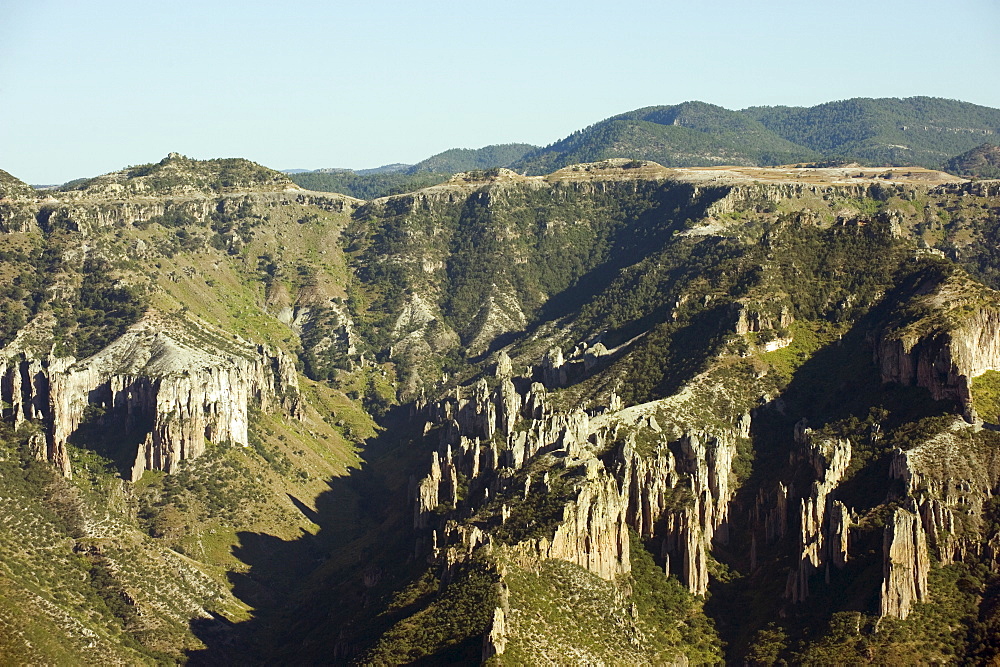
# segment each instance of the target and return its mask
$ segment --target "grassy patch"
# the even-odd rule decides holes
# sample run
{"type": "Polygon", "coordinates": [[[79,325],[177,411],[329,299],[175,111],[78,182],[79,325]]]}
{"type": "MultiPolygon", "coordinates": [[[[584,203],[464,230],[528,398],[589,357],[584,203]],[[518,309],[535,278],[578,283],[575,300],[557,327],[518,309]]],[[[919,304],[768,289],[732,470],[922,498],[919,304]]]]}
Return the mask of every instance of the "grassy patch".
{"type": "Polygon", "coordinates": [[[973,404],[980,418],[990,423],[1000,423],[1000,372],[990,370],[972,379],[971,389],[973,404]]]}

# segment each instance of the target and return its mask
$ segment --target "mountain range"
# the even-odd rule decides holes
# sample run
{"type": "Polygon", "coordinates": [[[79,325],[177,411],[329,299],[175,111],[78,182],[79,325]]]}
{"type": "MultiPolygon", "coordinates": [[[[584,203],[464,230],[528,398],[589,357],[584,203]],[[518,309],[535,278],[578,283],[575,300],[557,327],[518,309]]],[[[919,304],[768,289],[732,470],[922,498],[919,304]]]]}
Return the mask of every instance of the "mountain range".
{"type": "Polygon", "coordinates": [[[699,101],[645,108],[611,117],[542,148],[521,144],[490,146],[475,150],[453,148],[414,165],[390,165],[380,169],[356,171],[342,170],[336,175],[292,174],[296,183],[314,189],[340,192],[370,198],[445,181],[448,175],[469,170],[505,167],[534,176],[573,164],[613,158],[645,159],[673,167],[722,165],[767,166],[795,163],[856,163],[872,166],[920,166],[946,169],[948,160],[986,143],[996,143],[1000,126],[1000,110],[952,100],[925,97],[872,99],[858,98],[808,107],[751,107],[737,112],[699,101]]]}

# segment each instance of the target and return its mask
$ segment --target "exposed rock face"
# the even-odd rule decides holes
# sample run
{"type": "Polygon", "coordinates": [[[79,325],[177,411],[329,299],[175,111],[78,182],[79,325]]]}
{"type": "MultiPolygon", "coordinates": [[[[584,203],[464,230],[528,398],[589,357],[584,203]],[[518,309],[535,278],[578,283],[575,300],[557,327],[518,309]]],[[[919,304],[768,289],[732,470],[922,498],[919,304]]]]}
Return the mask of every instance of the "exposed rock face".
{"type": "Polygon", "coordinates": [[[950,429],[908,451],[896,450],[890,465],[890,477],[901,481],[915,504],[912,510],[919,514],[928,545],[933,548],[943,565],[965,560],[969,556],[989,559],[988,548],[981,530],[986,500],[995,494],[1000,480],[1000,454],[991,448],[969,447],[967,431],[977,428],[957,420],[950,429]]]}
{"type": "MultiPolygon", "coordinates": [[[[781,182],[747,184],[734,182],[739,180],[738,172],[702,172],[710,176],[722,194],[707,210],[708,215],[717,216],[741,210],[760,202],[779,202],[785,199],[796,198],[806,195],[830,195],[884,201],[894,196],[903,196],[913,185],[902,182],[883,181],[875,174],[869,174],[868,179],[853,183],[842,182],[832,183],[781,182]],[[722,189],[721,184],[729,185],[722,189]]],[[[837,175],[836,170],[814,170],[827,172],[827,177],[837,181],[849,177],[846,173],[837,175]]],[[[689,179],[694,180],[700,172],[696,168],[682,172],[689,179]]],[[[744,174],[762,173],[767,170],[745,170],[744,174]]],[[[803,175],[810,172],[803,169],[803,175]]]]}
{"type": "MultiPolygon", "coordinates": [[[[25,420],[38,420],[46,429],[47,458],[68,477],[71,473],[66,445],[83,424],[115,432],[118,438],[134,441],[137,449],[131,469],[134,480],[146,469],[172,471],[180,461],[200,456],[209,441],[248,445],[249,410],[255,404],[266,410],[281,408],[294,415],[299,411],[297,380],[292,361],[282,354],[232,338],[217,338],[208,345],[215,350],[207,353],[203,340],[197,348],[182,327],[148,319],[133,326],[127,333],[97,354],[80,362],[70,358],[27,359],[24,355],[7,351],[0,367],[3,400],[11,405],[9,418],[17,424],[25,420]]],[[[198,329],[201,338],[220,335],[198,329]]]]}
{"type": "Polygon", "coordinates": [[[561,349],[557,347],[551,349],[544,358],[542,364],[542,371],[545,385],[552,387],[560,387],[565,385],[567,380],[564,357],[561,349]]]}
{"type": "MultiPolygon", "coordinates": [[[[701,595],[708,591],[708,558],[713,541],[727,542],[729,507],[734,490],[731,486],[730,476],[736,453],[736,434],[685,433],[678,442],[680,458],[663,446],[653,460],[645,462],[634,456],[625,468],[633,471],[627,476],[637,482],[629,490],[630,506],[635,508],[635,528],[643,535],[652,536],[656,525],[665,517],[665,526],[662,538],[662,554],[669,562],[679,562],[682,579],[693,593],[701,595]],[[669,507],[667,500],[675,491],[679,483],[689,491],[692,502],[679,508],[669,507]]],[[[745,417],[737,428],[737,434],[749,431],[749,418],[745,417]]]]}
{"type": "Polygon", "coordinates": [[[817,480],[813,482],[810,495],[801,499],[798,568],[790,572],[784,595],[796,603],[805,600],[809,593],[809,578],[817,569],[832,562],[839,567],[843,566],[847,559],[848,531],[851,521],[846,507],[831,496],[842,479],[850,462],[852,450],[849,441],[840,439],[834,440],[818,440],[813,437],[810,430],[801,421],[796,427],[795,440],[804,449],[803,454],[812,466],[817,480]]]}
{"type": "Polygon", "coordinates": [[[898,507],[885,529],[883,544],[883,581],[881,595],[881,615],[902,619],[907,618],[915,602],[927,600],[927,578],[930,567],[925,535],[919,516],[898,507]]]}
{"type": "Polygon", "coordinates": [[[774,302],[760,304],[740,303],[737,309],[735,328],[736,333],[742,335],[748,333],[789,327],[795,320],[787,304],[774,302]]]}
{"type": "Polygon", "coordinates": [[[968,421],[974,421],[970,384],[971,379],[987,371],[1000,369],[1000,310],[978,302],[969,314],[958,308],[977,297],[987,296],[993,304],[998,302],[996,293],[978,285],[974,291],[958,279],[949,279],[939,284],[922,286],[917,300],[944,314],[943,323],[918,321],[900,329],[884,332],[877,342],[875,352],[883,381],[926,387],[936,400],[954,400],[964,407],[968,421]],[[950,304],[951,310],[942,310],[941,303],[950,304]],[[959,313],[952,318],[952,311],[959,313]]]}
{"type": "MultiPolygon", "coordinates": [[[[668,570],[672,563],[686,585],[697,595],[708,592],[708,557],[714,541],[727,542],[729,509],[735,489],[730,478],[739,438],[749,437],[750,417],[744,414],[729,431],[678,432],[675,428],[663,429],[647,410],[655,410],[658,404],[634,408],[621,420],[608,414],[595,424],[584,411],[558,412],[548,407],[544,385],[509,376],[509,362],[498,362],[498,382],[492,391],[484,379],[469,388],[459,388],[443,400],[426,407],[428,433],[437,431],[440,445],[431,455],[430,474],[412,485],[415,529],[428,529],[435,523],[435,508],[458,505],[456,478],[467,479],[468,488],[462,516],[474,515],[492,497],[516,492],[523,500],[536,491],[537,483],[529,474],[520,487],[511,485],[518,471],[545,455],[559,454],[553,473],[575,481],[561,516],[549,536],[524,540],[515,547],[522,557],[562,559],[577,564],[608,580],[630,571],[628,527],[635,529],[644,539],[659,539],[668,570]],[[658,441],[652,453],[639,454],[635,446],[634,424],[658,441]]],[[[546,356],[547,380],[558,382],[561,354],[557,347],[546,356]]],[[[505,504],[499,516],[503,524],[511,511],[505,504]]],[[[547,491],[550,477],[547,472],[541,486],[547,491]]]]}
{"type": "MultiPolygon", "coordinates": [[[[461,474],[469,487],[463,505],[473,512],[499,493],[512,491],[513,475],[540,453],[559,451],[563,456],[561,467],[583,470],[551,536],[525,540],[516,547],[522,557],[563,559],[579,565],[609,580],[629,571],[629,540],[625,518],[627,502],[615,479],[606,474],[591,450],[589,421],[585,412],[554,413],[547,407],[544,386],[538,383],[530,384],[522,396],[510,375],[510,364],[501,360],[498,366],[499,381],[492,391],[483,378],[470,389],[460,387],[442,401],[427,405],[428,429],[438,428],[440,451],[432,452],[430,473],[414,485],[414,527],[420,529],[431,527],[437,507],[458,505],[458,479],[461,474]],[[496,445],[497,437],[506,442],[502,449],[496,445]],[[528,428],[513,428],[520,421],[528,428]]],[[[522,500],[532,493],[549,492],[549,474],[544,475],[539,491],[529,474],[523,483],[522,500]]],[[[475,537],[471,532],[463,537],[464,544],[475,537]]],[[[455,538],[445,536],[448,544],[455,538]]]]}
{"type": "Polygon", "coordinates": [[[610,477],[601,477],[582,486],[575,500],[568,502],[563,511],[563,516],[550,542],[546,537],[520,544],[518,548],[543,558],[554,558],[574,563],[607,580],[611,580],[630,571],[630,559],[628,527],[625,521],[625,502],[616,484],[610,477]]]}
{"type": "Polygon", "coordinates": [[[100,230],[115,227],[138,226],[170,213],[181,213],[199,221],[207,220],[214,212],[231,215],[241,212],[262,212],[268,209],[292,204],[311,205],[328,211],[339,212],[350,211],[362,202],[343,195],[305,191],[295,187],[286,191],[264,192],[244,192],[213,195],[192,192],[168,199],[151,194],[146,196],[123,194],[94,195],[77,192],[58,192],[44,200],[28,199],[0,203],[0,232],[24,232],[57,228],[70,230],[88,236],[100,230]]]}
{"type": "Polygon", "coordinates": [[[506,648],[507,640],[507,631],[506,616],[504,610],[500,607],[495,607],[493,617],[491,623],[484,637],[484,643],[482,657],[483,662],[494,656],[503,654],[506,648]]]}

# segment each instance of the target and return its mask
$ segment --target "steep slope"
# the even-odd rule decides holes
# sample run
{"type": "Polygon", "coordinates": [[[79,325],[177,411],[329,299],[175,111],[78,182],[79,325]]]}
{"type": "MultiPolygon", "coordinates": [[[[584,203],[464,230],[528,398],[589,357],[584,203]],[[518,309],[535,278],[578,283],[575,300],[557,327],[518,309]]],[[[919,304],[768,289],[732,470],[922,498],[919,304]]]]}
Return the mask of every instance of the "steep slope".
{"type": "Polygon", "coordinates": [[[615,661],[626,637],[629,661],[718,660],[722,637],[729,659],[864,659],[865,653],[899,661],[996,654],[985,632],[995,598],[996,552],[997,535],[990,498],[1000,480],[997,437],[962,418],[976,418],[947,378],[990,373],[992,352],[968,365],[967,340],[992,340],[992,292],[984,287],[972,301],[924,296],[974,284],[930,243],[971,261],[996,225],[1000,191],[923,170],[805,169],[671,170],[626,160],[573,167],[538,179],[503,171],[464,177],[420,192],[373,202],[358,209],[344,240],[369,291],[356,301],[358,332],[373,356],[396,362],[402,395],[417,398],[372,448],[367,476],[330,496],[378,498],[363,533],[336,532],[337,555],[297,590],[297,606],[238,627],[239,637],[261,636],[269,659],[353,659],[363,662],[453,661],[540,662],[571,645],[577,662],[615,661]],[[935,374],[893,377],[887,342],[913,334],[908,350],[946,350],[954,369],[934,362],[935,374]],[[973,451],[963,468],[934,467],[934,462],[973,451]],[[906,329],[910,312],[938,325],[906,329]],[[559,268],[549,283],[541,267],[559,268]],[[955,512],[971,506],[968,522],[955,512]]]}
{"type": "Polygon", "coordinates": [[[36,194],[32,187],[8,173],[4,171],[0,170],[0,200],[7,199],[17,199],[27,197],[34,197],[36,194]]]}
{"type": "Polygon", "coordinates": [[[0,216],[4,280],[0,376],[3,420],[0,493],[4,496],[0,617],[4,656],[15,661],[124,664],[184,660],[187,651],[204,646],[191,628],[212,618],[242,620],[260,603],[280,596],[290,572],[277,567],[267,575],[240,578],[239,552],[258,553],[269,542],[319,530],[314,502],[330,478],[345,474],[360,440],[374,432],[370,416],[343,392],[369,385],[370,368],[344,372],[342,389],[316,382],[296,372],[296,358],[348,335],[330,326],[309,337],[315,318],[332,319],[344,297],[345,265],[335,240],[355,201],[301,190],[275,173],[242,160],[200,162],[170,155],[158,165],[114,173],[68,191],[6,202],[0,216]]]}

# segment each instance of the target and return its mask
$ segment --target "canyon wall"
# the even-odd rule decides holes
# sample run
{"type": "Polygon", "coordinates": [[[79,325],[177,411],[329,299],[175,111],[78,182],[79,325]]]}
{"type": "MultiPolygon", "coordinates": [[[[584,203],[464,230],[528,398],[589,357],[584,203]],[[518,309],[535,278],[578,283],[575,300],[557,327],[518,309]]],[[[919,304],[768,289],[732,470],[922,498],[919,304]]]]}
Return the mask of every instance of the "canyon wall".
{"type": "Polygon", "coordinates": [[[128,462],[133,481],[147,469],[172,472],[180,461],[202,455],[207,441],[247,445],[251,409],[281,410],[293,416],[300,411],[295,366],[285,354],[213,331],[210,336],[193,323],[182,326],[152,317],[139,322],[101,352],[80,362],[71,357],[35,359],[25,352],[6,348],[0,358],[0,396],[5,404],[4,417],[17,427],[28,421],[43,431],[46,444],[45,455],[66,477],[72,474],[66,446],[85,425],[95,432],[112,431],[119,440],[132,440],[136,448],[133,460],[128,462]],[[191,337],[196,329],[203,339],[215,337],[218,346],[207,346],[191,337]]]}

